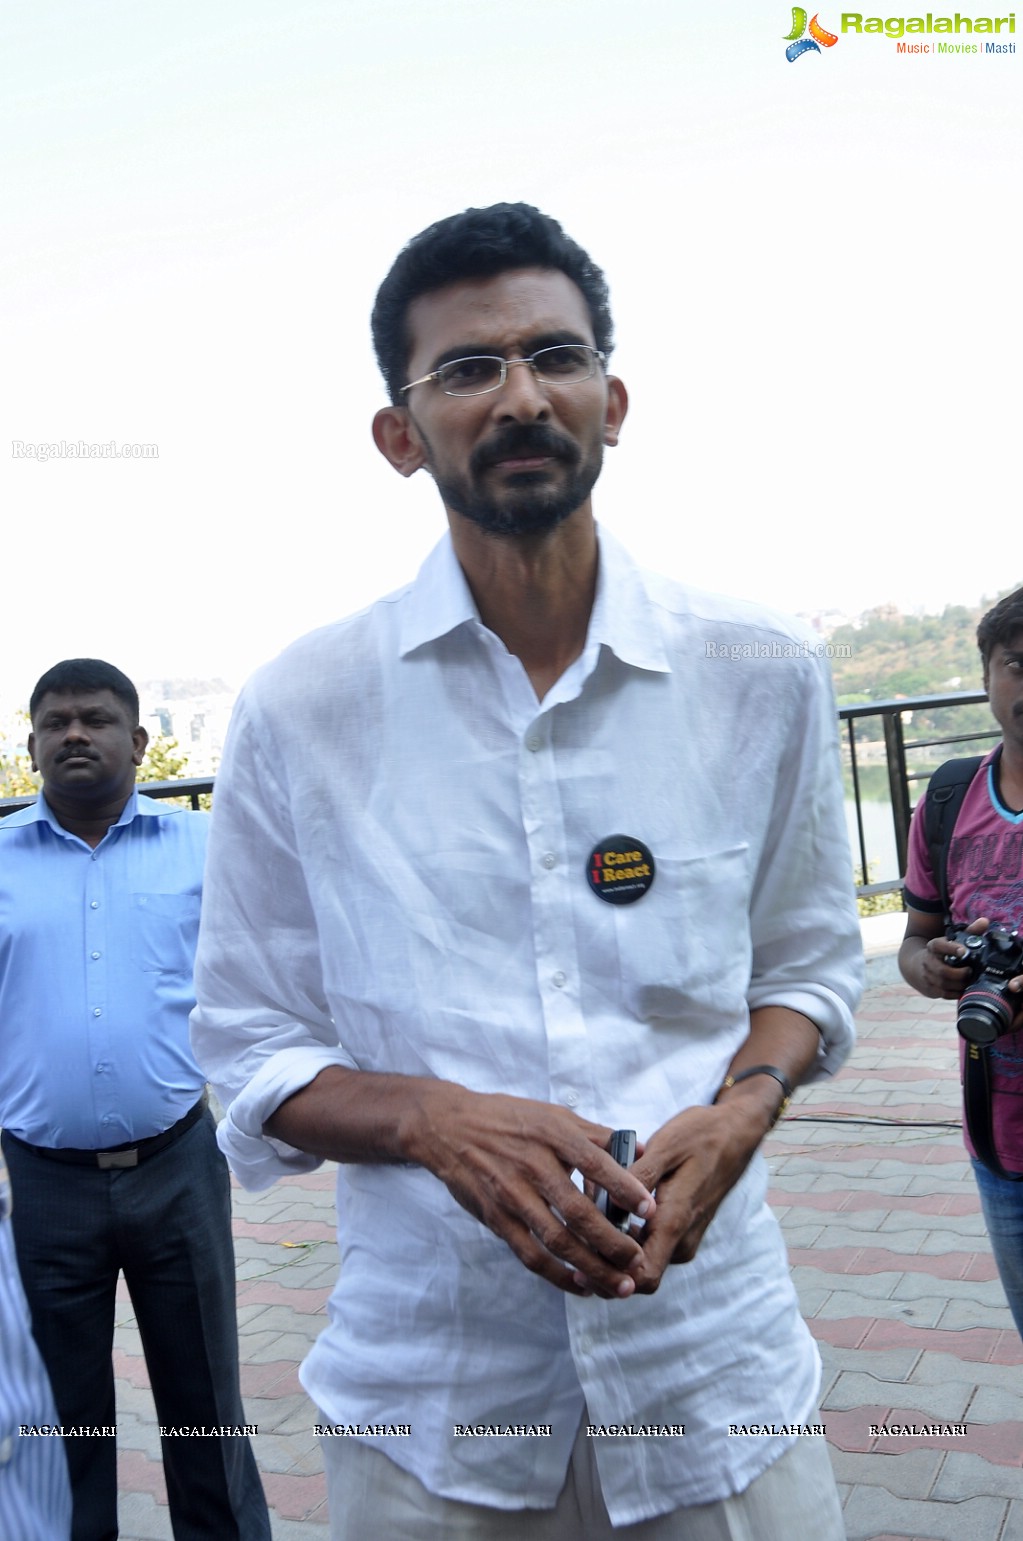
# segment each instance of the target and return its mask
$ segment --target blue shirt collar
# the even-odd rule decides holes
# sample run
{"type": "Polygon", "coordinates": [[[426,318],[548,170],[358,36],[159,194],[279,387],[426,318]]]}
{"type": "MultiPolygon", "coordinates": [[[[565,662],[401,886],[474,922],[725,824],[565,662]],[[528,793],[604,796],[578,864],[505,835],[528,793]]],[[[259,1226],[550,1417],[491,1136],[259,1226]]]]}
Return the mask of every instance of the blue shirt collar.
{"type": "MultiPolygon", "coordinates": [[[[46,822],[60,837],[70,837],[70,832],[61,825],[42,792],[32,805],[0,819],[0,832],[5,827],[22,827],[37,822],[46,822]]],[[[174,806],[164,805],[158,799],[140,795],[136,784],[119,818],[110,828],[116,828],[130,824],[137,817],[159,816],[181,811],[174,806]]]]}

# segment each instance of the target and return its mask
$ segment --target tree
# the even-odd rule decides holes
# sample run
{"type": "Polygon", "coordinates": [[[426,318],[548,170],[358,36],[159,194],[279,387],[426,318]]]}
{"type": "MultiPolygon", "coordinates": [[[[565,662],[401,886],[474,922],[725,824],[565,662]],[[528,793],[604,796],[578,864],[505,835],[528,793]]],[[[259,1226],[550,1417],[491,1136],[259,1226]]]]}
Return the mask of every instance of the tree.
{"type": "Polygon", "coordinates": [[[152,782],[178,779],[187,775],[188,771],[187,756],[180,753],[180,748],[177,740],[160,735],[150,739],[142,765],[138,773],[138,780],[152,782]]]}
{"type": "MultiPolygon", "coordinates": [[[[27,754],[17,753],[5,755],[0,751],[0,797],[31,796],[38,792],[39,781],[37,775],[31,770],[31,763],[27,754]]],[[[16,715],[23,723],[27,734],[28,724],[28,715],[23,710],[16,715]]]]}
{"type": "MultiPolygon", "coordinates": [[[[150,740],[143,763],[138,773],[138,780],[142,782],[169,781],[187,777],[189,773],[187,754],[182,754],[177,739],[159,735],[150,740]]],[[[200,807],[208,812],[212,800],[210,794],[202,794],[199,799],[200,807]]],[[[185,807],[192,807],[190,798],[173,798],[166,801],[185,807]]]]}

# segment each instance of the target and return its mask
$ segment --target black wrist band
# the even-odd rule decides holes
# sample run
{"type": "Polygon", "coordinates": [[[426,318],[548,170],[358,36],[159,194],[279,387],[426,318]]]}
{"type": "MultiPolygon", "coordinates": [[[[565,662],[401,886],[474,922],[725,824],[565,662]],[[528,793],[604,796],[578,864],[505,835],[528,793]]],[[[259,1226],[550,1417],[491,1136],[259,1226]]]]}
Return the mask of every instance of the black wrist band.
{"type": "Polygon", "coordinates": [[[722,1092],[728,1090],[742,1081],[757,1075],[769,1075],[779,1083],[783,1092],[783,1099],[772,1120],[770,1127],[774,1126],[786,1111],[790,1102],[793,1089],[786,1075],[776,1067],[765,1065],[757,1065],[726,1076],[714,1099],[715,1103],[722,1092]]]}

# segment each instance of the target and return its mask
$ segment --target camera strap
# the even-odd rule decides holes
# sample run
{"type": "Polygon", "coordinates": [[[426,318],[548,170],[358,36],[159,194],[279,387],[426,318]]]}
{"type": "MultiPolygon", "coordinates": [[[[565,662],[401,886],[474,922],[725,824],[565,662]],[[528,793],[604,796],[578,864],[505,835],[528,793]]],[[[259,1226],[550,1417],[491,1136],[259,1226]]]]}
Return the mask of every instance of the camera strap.
{"type": "Polygon", "coordinates": [[[991,1100],[992,1093],[988,1047],[967,1041],[963,1086],[966,1123],[971,1142],[978,1158],[995,1175],[1012,1182],[1023,1181],[1023,1173],[1012,1173],[1003,1168],[996,1152],[993,1135],[991,1100]]]}

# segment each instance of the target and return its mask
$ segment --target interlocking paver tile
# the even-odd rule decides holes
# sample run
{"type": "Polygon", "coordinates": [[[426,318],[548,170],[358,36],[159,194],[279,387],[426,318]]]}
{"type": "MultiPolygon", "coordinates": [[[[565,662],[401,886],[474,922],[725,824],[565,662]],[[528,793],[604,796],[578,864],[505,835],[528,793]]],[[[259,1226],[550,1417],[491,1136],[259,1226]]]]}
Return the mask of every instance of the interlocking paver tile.
{"type": "Polygon", "coordinates": [[[899,1541],[998,1541],[1008,1506],[1004,1499],[982,1496],[956,1503],[945,1503],[898,1498],[885,1488],[858,1484],[852,1490],[844,1510],[848,1541],[875,1541],[880,1536],[888,1535],[899,1541]]]}

